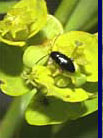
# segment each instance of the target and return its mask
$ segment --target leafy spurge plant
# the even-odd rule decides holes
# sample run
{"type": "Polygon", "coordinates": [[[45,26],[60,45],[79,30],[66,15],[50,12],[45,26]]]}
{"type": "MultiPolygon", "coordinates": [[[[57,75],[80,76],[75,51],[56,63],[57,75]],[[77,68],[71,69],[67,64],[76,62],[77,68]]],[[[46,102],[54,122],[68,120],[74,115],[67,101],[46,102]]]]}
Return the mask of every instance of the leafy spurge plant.
{"type": "Polygon", "coordinates": [[[47,9],[44,0],[21,0],[11,9],[0,23],[0,79],[1,83],[0,87],[4,93],[13,96],[20,96],[34,91],[34,94],[27,108],[25,113],[25,117],[28,123],[34,125],[40,125],[57,124],[62,123],[69,119],[69,120],[73,120],[86,115],[96,110],[97,110],[97,98],[98,64],[98,43],[97,38],[95,35],[84,32],[78,31],[72,31],[65,33],[61,24],[54,16],[47,14],[47,9]],[[74,60],[74,63],[76,71],[73,73],[63,70],[50,58],[50,52],[57,51],[63,53],[68,57],[74,60]],[[91,105],[94,104],[94,106],[91,105]]]}

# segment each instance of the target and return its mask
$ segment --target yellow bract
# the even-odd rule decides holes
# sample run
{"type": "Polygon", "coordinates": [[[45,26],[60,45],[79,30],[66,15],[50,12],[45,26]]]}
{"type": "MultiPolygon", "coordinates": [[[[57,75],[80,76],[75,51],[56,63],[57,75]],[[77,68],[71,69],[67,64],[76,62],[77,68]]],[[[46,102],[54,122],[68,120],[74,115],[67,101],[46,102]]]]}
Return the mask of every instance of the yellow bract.
{"type": "Polygon", "coordinates": [[[19,2],[9,11],[8,12],[4,19],[5,20],[0,21],[0,37],[1,37],[0,41],[8,44],[9,45],[23,46],[23,43],[25,46],[25,41],[24,43],[21,41],[24,41],[35,35],[36,33],[40,31],[43,26],[45,25],[47,17],[47,9],[46,4],[44,0],[22,0],[19,2]]]}
{"type": "Polygon", "coordinates": [[[94,37],[96,36],[85,32],[77,31],[72,31],[67,33],[66,33],[62,35],[60,35],[54,44],[53,49],[53,51],[58,51],[73,59],[74,59],[74,61],[77,65],[81,65],[84,69],[87,76],[87,81],[95,82],[98,81],[98,42],[97,37],[94,37]]]}

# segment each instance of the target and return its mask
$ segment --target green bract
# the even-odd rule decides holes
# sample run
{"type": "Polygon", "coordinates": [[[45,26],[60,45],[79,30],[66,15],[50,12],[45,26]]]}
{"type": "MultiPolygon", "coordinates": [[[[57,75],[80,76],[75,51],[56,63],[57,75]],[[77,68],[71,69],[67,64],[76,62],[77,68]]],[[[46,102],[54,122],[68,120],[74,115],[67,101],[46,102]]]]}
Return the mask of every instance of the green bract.
{"type": "Polygon", "coordinates": [[[41,31],[36,34],[38,35],[36,35],[27,41],[27,44],[30,45],[35,45],[39,44],[40,46],[40,44],[45,45],[49,45],[47,46],[51,48],[54,42],[53,39],[55,40],[57,37],[59,35],[63,33],[63,27],[59,21],[53,16],[51,15],[47,15],[47,21],[45,25],[42,29],[43,30],[39,30],[41,31]]]}
{"type": "Polygon", "coordinates": [[[59,20],[57,20],[54,16],[50,15],[48,15],[47,22],[46,24],[40,33],[43,33],[41,34],[47,38],[45,39],[50,39],[50,40],[59,35],[63,33],[63,27],[61,23],[60,24],[59,20]]]}
{"type": "Polygon", "coordinates": [[[69,119],[75,119],[79,117],[81,115],[82,115],[85,110],[85,106],[80,103],[75,103],[77,104],[63,102],[63,101],[56,98],[49,97],[48,99],[49,101],[48,105],[45,105],[43,102],[43,98],[39,96],[35,96],[32,100],[25,114],[26,119],[29,124],[34,125],[42,125],[55,124],[59,124],[68,120],[69,119]]]}
{"type": "Polygon", "coordinates": [[[45,25],[47,16],[47,10],[46,5],[44,0],[22,0],[18,3],[9,11],[8,12],[4,19],[5,20],[0,21],[0,41],[1,41],[10,45],[22,46],[25,45],[25,40],[33,36],[34,35],[45,25]]]}
{"type": "MultiPolygon", "coordinates": [[[[47,97],[48,103],[49,104],[45,104],[44,100],[43,102],[43,97],[39,95],[36,95],[36,96],[32,98],[31,102],[27,109],[27,111],[25,113],[25,117],[27,121],[30,125],[42,125],[55,124],[59,124],[64,122],[68,120],[74,120],[81,117],[85,116],[97,110],[98,108],[98,99],[97,97],[92,99],[87,100],[83,102],[72,103],[64,102],[61,100],[55,97],[55,98],[51,96],[52,97],[47,97]]],[[[97,92],[98,86],[94,84],[92,85],[95,85],[95,92],[97,92]]],[[[91,86],[90,84],[86,86],[89,87],[90,87],[91,90],[91,86]]]]}
{"type": "Polygon", "coordinates": [[[0,85],[0,87],[4,93],[12,96],[17,96],[22,95],[30,91],[30,89],[25,85],[24,81],[21,77],[21,75],[23,71],[22,55],[23,53],[19,47],[12,47],[5,45],[1,43],[0,44],[0,79],[2,82],[0,85]]]}
{"type": "Polygon", "coordinates": [[[41,46],[43,45],[36,45],[38,46],[34,45],[36,46],[31,46],[26,49],[24,54],[23,57],[23,62],[28,68],[29,66],[29,68],[34,66],[35,64],[39,64],[44,65],[45,64],[47,60],[49,55],[48,54],[49,50],[48,52],[48,47],[43,46],[45,47],[41,46]]]}

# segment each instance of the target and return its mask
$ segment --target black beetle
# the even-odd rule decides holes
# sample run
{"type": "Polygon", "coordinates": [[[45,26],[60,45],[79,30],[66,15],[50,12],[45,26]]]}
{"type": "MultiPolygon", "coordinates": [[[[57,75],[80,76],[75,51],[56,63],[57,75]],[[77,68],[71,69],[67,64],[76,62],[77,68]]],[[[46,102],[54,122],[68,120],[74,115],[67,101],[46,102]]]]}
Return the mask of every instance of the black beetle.
{"type": "Polygon", "coordinates": [[[70,72],[73,73],[75,72],[75,67],[71,58],[69,58],[63,54],[59,52],[55,51],[51,52],[50,56],[61,68],[62,69],[70,72]]]}

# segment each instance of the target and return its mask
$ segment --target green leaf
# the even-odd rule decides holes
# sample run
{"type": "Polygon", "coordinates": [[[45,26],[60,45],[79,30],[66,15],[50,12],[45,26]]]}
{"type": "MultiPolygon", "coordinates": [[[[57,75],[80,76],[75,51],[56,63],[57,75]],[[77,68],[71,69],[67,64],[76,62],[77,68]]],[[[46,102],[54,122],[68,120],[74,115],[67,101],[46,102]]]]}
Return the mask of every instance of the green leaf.
{"type": "Polygon", "coordinates": [[[22,0],[16,4],[7,14],[4,19],[5,20],[0,21],[0,41],[1,41],[10,45],[15,45],[22,46],[26,43],[24,41],[29,38],[33,36],[38,32],[39,32],[44,25],[45,25],[47,16],[47,10],[46,5],[44,0],[39,1],[37,0],[22,0]],[[21,44],[22,43],[24,44],[21,44]]]}
{"type": "Polygon", "coordinates": [[[95,28],[97,31],[96,27],[98,23],[98,13],[97,13],[92,17],[91,18],[88,22],[88,24],[85,24],[82,28],[82,30],[89,31],[87,30],[92,30],[95,26],[95,28]]]}
{"type": "MultiPolygon", "coordinates": [[[[76,30],[81,30],[85,31],[89,29],[90,29],[90,26],[87,27],[87,25],[91,23],[92,21],[92,25],[91,27],[92,27],[97,24],[98,17],[97,12],[98,14],[98,0],[79,0],[77,4],[73,10],[71,15],[69,19],[68,17],[68,20],[65,26],[65,30],[68,31],[73,30],[71,31],[76,30]],[[96,18],[96,23],[95,21],[96,18]],[[86,27],[86,30],[85,28],[86,27]]],[[[68,4],[69,6],[69,3],[68,4]]]]}
{"type": "Polygon", "coordinates": [[[14,96],[18,96],[23,94],[29,92],[30,90],[25,84],[22,78],[21,77],[22,72],[23,70],[23,66],[22,59],[23,51],[18,47],[10,47],[5,45],[1,43],[0,44],[0,79],[2,83],[1,82],[0,87],[2,91],[3,92],[8,95],[14,96]]]}
{"type": "Polygon", "coordinates": [[[79,1],[80,0],[62,0],[60,4],[59,5],[59,6],[56,11],[55,14],[56,17],[60,20],[63,25],[65,25],[67,20],[69,19],[71,15],[79,1]]]}

